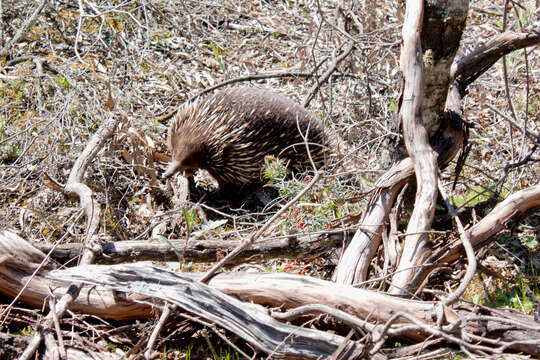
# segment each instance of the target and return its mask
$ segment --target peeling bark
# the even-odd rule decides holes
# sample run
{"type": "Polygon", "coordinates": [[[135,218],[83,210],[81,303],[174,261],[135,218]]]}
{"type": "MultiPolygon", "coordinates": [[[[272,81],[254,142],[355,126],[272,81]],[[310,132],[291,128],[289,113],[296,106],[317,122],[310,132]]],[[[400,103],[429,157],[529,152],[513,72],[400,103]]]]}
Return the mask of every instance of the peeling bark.
{"type": "Polygon", "coordinates": [[[431,138],[439,128],[451,79],[450,70],[460,44],[461,36],[466,23],[469,5],[469,0],[430,0],[425,2],[425,7],[422,26],[421,45],[423,52],[423,59],[425,74],[425,96],[422,107],[423,124],[431,138]]]}

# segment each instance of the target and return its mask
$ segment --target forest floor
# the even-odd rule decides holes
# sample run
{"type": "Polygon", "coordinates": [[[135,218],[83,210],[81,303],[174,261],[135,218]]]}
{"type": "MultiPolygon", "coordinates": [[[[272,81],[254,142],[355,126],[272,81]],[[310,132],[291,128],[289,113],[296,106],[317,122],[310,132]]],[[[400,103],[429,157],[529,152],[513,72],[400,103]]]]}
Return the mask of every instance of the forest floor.
{"type": "MultiPolygon", "coordinates": [[[[167,164],[166,134],[171,115],[180,105],[201,92],[230,79],[231,85],[266,87],[302,103],[311,92],[317,78],[353,36],[356,49],[340,64],[329,80],[318,89],[308,108],[332,131],[340,135],[348,146],[340,165],[324,169],[323,177],[301,201],[289,208],[267,235],[320,232],[355,225],[353,220],[365,206],[363,195],[390,164],[382,163],[388,138],[398,131],[395,124],[399,87],[399,59],[403,10],[397,1],[350,2],[346,1],[157,1],[82,1],[83,12],[77,2],[50,1],[25,36],[0,63],[0,229],[9,230],[34,243],[81,243],[85,233],[85,221],[78,204],[50,186],[49,177],[65,184],[75,160],[106,117],[109,88],[117,106],[128,114],[128,121],[122,124],[88,169],[84,179],[104,211],[99,235],[110,241],[131,240],[152,240],[152,230],[160,224],[161,232],[155,241],[184,239],[187,231],[198,238],[227,240],[253,231],[309,182],[310,174],[290,179],[269,172],[277,197],[272,206],[264,207],[254,199],[231,206],[221,201],[201,202],[202,184],[188,203],[177,203],[172,185],[159,178],[167,164]],[[257,79],[245,78],[260,73],[257,79]]],[[[471,85],[462,112],[471,126],[470,138],[471,152],[450,196],[458,207],[475,206],[497,195],[496,201],[540,181],[539,156],[505,174],[505,166],[524,159],[534,144],[534,136],[523,135],[524,123],[530,134],[540,134],[540,59],[537,48],[517,51],[506,56],[506,72],[501,60],[471,85]]],[[[476,254],[482,268],[468,288],[463,300],[532,315],[534,303],[526,289],[540,297],[540,214],[537,210],[519,221],[476,254]]],[[[66,320],[64,325],[96,330],[100,339],[82,333],[94,347],[113,354],[131,350],[154,321],[125,324],[98,320],[83,315],[66,320]],[[129,329],[119,337],[115,329],[122,325],[129,329]]],[[[504,1],[473,0],[458,56],[467,53],[503,30],[504,1]]],[[[158,348],[166,359],[204,358],[208,351],[201,327],[186,320],[165,329],[158,348]]],[[[277,259],[243,265],[269,271],[298,273],[329,279],[339,256],[339,250],[304,260],[277,259]]],[[[2,49],[30,16],[39,2],[3,1],[0,45],[2,49]]],[[[7,318],[0,318],[2,332],[28,335],[42,312],[18,305],[7,318]]],[[[505,28],[516,32],[539,21],[537,2],[528,0],[512,5],[505,28]]],[[[436,299],[437,290],[453,289],[464,272],[464,264],[453,264],[447,272],[432,276],[419,297],[425,300],[436,299]]],[[[205,270],[209,264],[185,261],[161,264],[177,271],[205,270]]],[[[233,359],[238,355],[216,338],[212,338],[221,359],[233,359]]],[[[441,175],[449,189],[454,181],[454,163],[441,175]]],[[[374,259],[370,279],[380,276],[382,259],[374,259]]],[[[439,242],[458,235],[447,231],[431,240],[439,242]]],[[[487,203],[470,221],[487,213],[495,203],[487,203]]],[[[0,310],[12,301],[3,298],[0,310]]],[[[375,281],[367,288],[379,288],[381,284],[375,281]]]]}

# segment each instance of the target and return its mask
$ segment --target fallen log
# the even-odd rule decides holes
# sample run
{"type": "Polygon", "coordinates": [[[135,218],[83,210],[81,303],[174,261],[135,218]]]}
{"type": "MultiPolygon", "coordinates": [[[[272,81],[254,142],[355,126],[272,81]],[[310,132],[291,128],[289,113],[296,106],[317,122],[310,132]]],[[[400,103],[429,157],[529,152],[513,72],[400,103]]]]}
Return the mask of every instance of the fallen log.
{"type": "MultiPolygon", "coordinates": [[[[342,309],[362,319],[369,318],[379,323],[387,320],[398,310],[406,309],[419,320],[434,324],[432,319],[435,302],[414,301],[398,298],[378,292],[365,290],[304,276],[281,273],[235,273],[219,273],[211,279],[210,285],[242,300],[260,304],[290,308],[306,304],[318,303],[342,309]]],[[[60,267],[52,261],[44,261],[46,255],[15,234],[7,231],[0,231],[0,283],[0,292],[13,298],[23,289],[19,296],[20,301],[34,307],[42,307],[44,299],[50,295],[50,288],[56,296],[66,290],[61,288],[70,282],[47,278],[49,272],[60,267]]],[[[72,310],[118,320],[125,320],[149,317],[152,309],[148,304],[134,303],[138,301],[151,301],[146,297],[136,296],[129,292],[121,296],[100,287],[83,287],[81,294],[74,304],[72,310]]],[[[92,267],[77,267],[96,279],[101,276],[101,272],[111,268],[111,265],[97,265],[92,267]]],[[[451,310],[447,310],[447,316],[451,322],[456,319],[451,310]]],[[[203,274],[190,273],[185,275],[197,278],[203,274]]],[[[410,336],[417,337],[413,331],[410,336]]],[[[150,266],[143,263],[138,266],[150,266]]]]}
{"type": "MultiPolygon", "coordinates": [[[[540,326],[530,317],[512,314],[490,314],[488,309],[479,314],[467,308],[456,311],[443,306],[442,328],[436,324],[440,303],[408,300],[373,291],[364,290],[304,276],[280,273],[221,273],[213,277],[208,286],[196,282],[203,274],[177,274],[142,263],[126,265],[87,265],[64,270],[56,270],[57,264],[45,260],[45,255],[15,234],[0,230],[0,292],[35,307],[41,307],[44,299],[52,293],[59,297],[73,281],[85,283],[79,296],[70,307],[74,311],[122,320],[153,317],[152,308],[165,301],[174,303],[185,310],[202,316],[238,334],[248,341],[255,341],[254,334],[263,331],[269,336],[270,331],[283,341],[283,334],[292,329],[272,325],[276,320],[262,316],[267,312],[246,302],[293,310],[311,304],[319,304],[352,315],[371,336],[383,343],[388,336],[404,336],[414,340],[423,340],[434,336],[472,348],[479,345],[471,342],[492,341],[496,338],[505,339],[492,349],[494,353],[510,348],[538,356],[540,352],[540,326]],[[254,327],[249,329],[250,335],[238,331],[253,321],[254,327]],[[230,324],[237,310],[245,312],[230,324]],[[248,321],[247,315],[255,318],[248,321]]],[[[344,343],[346,351],[339,354],[369,351],[369,347],[347,342],[344,338],[322,332],[311,333],[294,326],[294,334],[302,334],[304,340],[323,342],[316,351],[331,353],[344,343]]],[[[287,349],[287,358],[309,358],[314,353],[306,353],[308,347],[295,349],[290,342],[280,350],[287,349]]],[[[251,343],[265,351],[277,344],[269,338],[259,343],[251,343]]]]}
{"type": "MultiPolygon", "coordinates": [[[[151,242],[146,240],[134,241],[102,242],[102,253],[96,255],[95,263],[102,264],[111,264],[140,261],[178,261],[178,253],[182,253],[182,259],[187,261],[204,262],[215,262],[223,255],[235,249],[243,241],[235,239],[190,239],[186,245],[185,240],[178,241],[162,242],[155,240],[151,242]]],[[[353,229],[343,230],[339,229],[310,234],[295,234],[264,239],[257,242],[230,261],[229,265],[236,265],[245,263],[249,261],[260,261],[274,258],[301,259],[312,258],[339,248],[349,241],[353,234],[353,229]]],[[[80,256],[83,244],[79,243],[62,244],[57,246],[41,243],[32,243],[33,246],[45,253],[51,252],[51,258],[63,264],[71,262],[80,256]]]]}

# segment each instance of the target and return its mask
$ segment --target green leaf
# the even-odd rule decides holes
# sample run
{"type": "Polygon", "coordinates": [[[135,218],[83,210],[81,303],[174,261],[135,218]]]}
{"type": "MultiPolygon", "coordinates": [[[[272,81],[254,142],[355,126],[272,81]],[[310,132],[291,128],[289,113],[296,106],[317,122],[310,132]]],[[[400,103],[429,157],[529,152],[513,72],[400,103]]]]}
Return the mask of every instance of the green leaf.
{"type": "Polygon", "coordinates": [[[179,258],[183,257],[181,251],[176,248],[170,241],[170,240],[165,237],[161,235],[159,235],[155,237],[155,239],[164,243],[165,243],[170,246],[179,258]]]}
{"type": "Polygon", "coordinates": [[[522,242],[524,246],[528,248],[531,251],[535,250],[538,246],[539,244],[537,240],[534,236],[530,235],[526,235],[523,240],[522,242]]]}
{"type": "Polygon", "coordinates": [[[214,55],[216,59],[221,66],[223,71],[227,70],[226,69],[225,66],[222,61],[222,58],[218,49],[213,42],[210,42],[210,45],[212,49],[214,55]]]}

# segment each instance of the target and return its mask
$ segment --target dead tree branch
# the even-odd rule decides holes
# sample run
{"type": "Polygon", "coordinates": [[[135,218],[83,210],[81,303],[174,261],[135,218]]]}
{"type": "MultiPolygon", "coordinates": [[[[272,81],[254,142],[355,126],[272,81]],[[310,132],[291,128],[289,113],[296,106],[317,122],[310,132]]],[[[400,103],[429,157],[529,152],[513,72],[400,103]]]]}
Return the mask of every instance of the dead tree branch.
{"type": "Polygon", "coordinates": [[[485,44],[479,47],[469,54],[461,58],[452,65],[451,75],[459,85],[459,90],[462,98],[465,94],[466,88],[503,56],[513,51],[523,48],[536,45],[540,43],[540,32],[531,28],[530,32],[517,33],[511,31],[500,34],[491,39],[485,44]]]}
{"type": "MultiPolygon", "coordinates": [[[[97,285],[116,291],[126,291],[140,294],[152,298],[165,300],[176,305],[189,312],[202,317],[236,334],[265,353],[272,353],[273,357],[287,359],[313,359],[321,356],[325,358],[334,353],[344,340],[342,337],[320,331],[302,328],[282,323],[270,317],[262,307],[252,304],[244,303],[196,280],[155,267],[143,267],[133,265],[117,265],[108,267],[109,271],[101,272],[98,282],[91,280],[88,271],[81,268],[74,268],[56,273],[51,273],[51,277],[71,281],[80,281],[97,285]]],[[[353,354],[360,354],[364,349],[350,340],[339,359],[346,359],[353,354]]]]}
{"type": "MultiPolygon", "coordinates": [[[[419,341],[434,336],[441,336],[448,341],[464,342],[471,346],[476,346],[471,341],[473,335],[487,343],[502,333],[509,341],[499,344],[533,354],[536,350],[534,341],[540,334],[540,329],[531,317],[521,317],[508,326],[513,314],[507,313],[502,320],[499,316],[479,317],[469,311],[458,313],[443,305],[442,328],[438,327],[433,315],[437,302],[405,300],[374,291],[358,289],[304,276],[281,273],[219,273],[208,282],[211,287],[247,303],[229,302],[229,298],[196,281],[204,274],[179,274],[152,267],[147,264],[117,265],[90,265],[51,272],[56,266],[50,263],[42,270],[38,272],[21,295],[21,301],[31,304],[40,304],[52,288],[54,293],[60,293],[75,280],[96,284],[81,287],[81,295],[70,305],[73,311],[119,319],[147,318],[152,316],[152,304],[158,299],[169,301],[235,332],[266,351],[268,346],[276,346],[276,340],[262,339],[252,339],[253,332],[260,325],[263,332],[274,328],[274,323],[267,321],[260,309],[252,310],[253,305],[245,304],[251,302],[262,305],[292,309],[312,304],[317,304],[345,311],[348,316],[336,311],[337,317],[342,316],[350,324],[372,328],[378,340],[385,336],[404,336],[419,341]],[[469,337],[458,340],[454,331],[465,326],[469,337]],[[248,318],[252,328],[244,322],[248,318]],[[228,304],[225,308],[218,304],[228,304]]],[[[7,232],[0,232],[0,253],[3,260],[0,264],[0,273],[5,274],[0,281],[0,289],[8,296],[18,292],[31,272],[43,259],[44,255],[20,238],[7,232]]],[[[291,329],[276,325],[284,343],[276,351],[306,351],[302,346],[296,347],[299,337],[292,346],[287,337],[291,329]]],[[[325,334],[318,348],[309,351],[329,351],[340,345],[343,338],[325,334]]],[[[306,333],[299,327],[295,333],[309,341],[311,330],[306,333]]],[[[346,349],[362,350],[361,346],[348,343],[346,349]]]]}
{"type": "MultiPolygon", "coordinates": [[[[540,185],[537,185],[524,189],[510,195],[504,200],[495,206],[493,210],[479,222],[466,231],[470,238],[471,244],[476,248],[486,245],[490,238],[524,215],[528,211],[540,207],[540,185]]],[[[456,260],[460,257],[464,250],[459,242],[454,242],[434,252],[437,263],[449,263],[456,260]]]]}
{"type": "Polygon", "coordinates": [[[307,108],[317,92],[321,85],[327,82],[332,73],[336,71],[337,66],[354,50],[354,44],[351,43],[343,50],[342,54],[336,57],[325,72],[320,79],[318,77],[316,82],[310,90],[308,94],[302,104],[302,106],[307,108]]]}
{"type": "MultiPolygon", "coordinates": [[[[249,259],[265,260],[279,257],[289,259],[312,258],[336,249],[349,241],[353,235],[353,229],[337,229],[318,233],[304,234],[296,234],[267,238],[254,242],[250,248],[245,250],[236,257],[228,262],[229,266],[245,263],[249,259]]],[[[146,240],[135,241],[102,242],[102,252],[96,254],[95,263],[102,264],[107,264],[142,261],[178,261],[178,256],[175,250],[185,246],[185,241],[172,241],[168,243],[156,241],[150,242],[146,240]]],[[[205,240],[190,238],[183,253],[183,257],[186,261],[205,262],[215,262],[223,251],[229,252],[235,249],[242,240],[234,239],[212,239],[208,237],[205,240]]],[[[59,245],[53,249],[53,245],[40,243],[32,243],[35,247],[45,253],[52,252],[50,257],[61,264],[70,263],[79,257],[84,246],[80,243],[70,243],[59,245]]]]}

